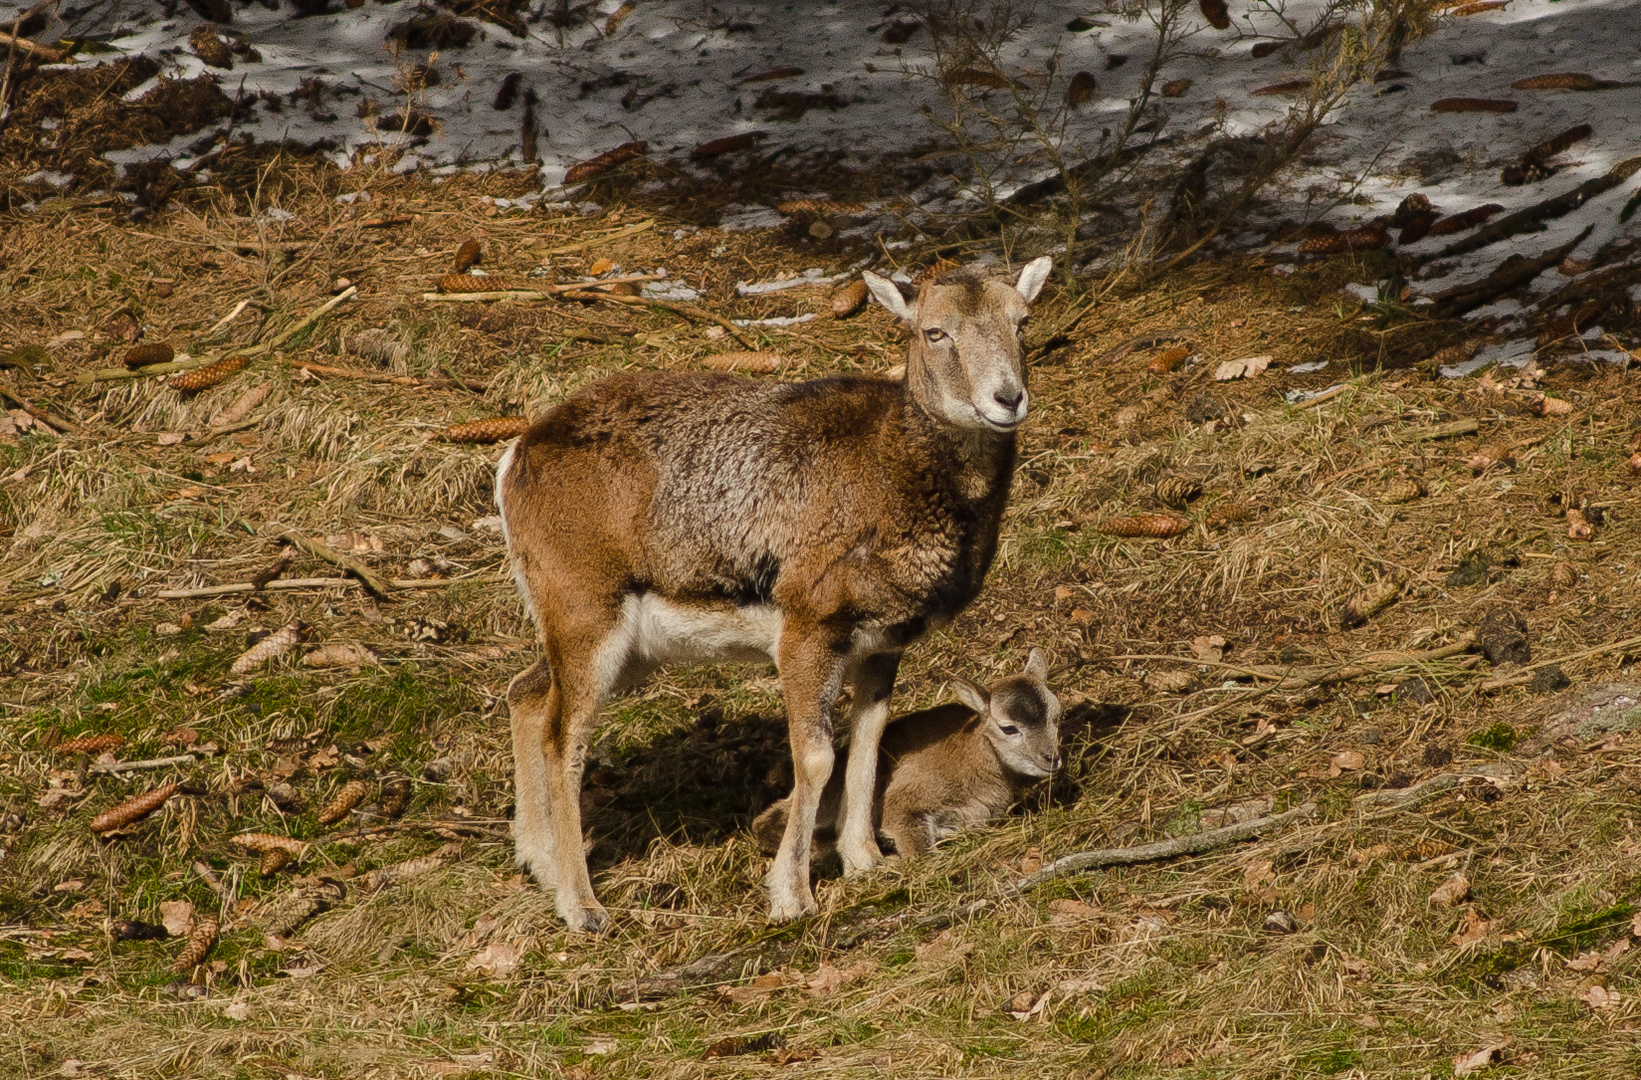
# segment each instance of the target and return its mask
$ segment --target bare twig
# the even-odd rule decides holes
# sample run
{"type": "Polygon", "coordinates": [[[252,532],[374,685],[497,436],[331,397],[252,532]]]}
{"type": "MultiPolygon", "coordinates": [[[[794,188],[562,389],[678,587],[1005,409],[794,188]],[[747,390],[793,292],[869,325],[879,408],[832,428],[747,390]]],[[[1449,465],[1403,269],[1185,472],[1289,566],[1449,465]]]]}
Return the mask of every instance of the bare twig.
{"type": "Polygon", "coordinates": [[[1050,880],[1105,867],[1151,862],[1187,854],[1197,854],[1257,837],[1263,833],[1295,821],[1314,817],[1318,811],[1315,803],[1305,803],[1283,813],[1150,843],[1121,848],[1088,850],[1063,857],[1026,876],[1008,884],[1000,891],[1005,894],[1029,891],[1050,880]]]}
{"type": "Polygon", "coordinates": [[[61,50],[39,44],[4,32],[0,32],[0,45],[13,46],[35,55],[49,63],[73,63],[73,58],[61,50]]]}
{"type": "Polygon", "coordinates": [[[315,375],[428,389],[458,389],[480,393],[487,392],[490,384],[477,380],[447,378],[443,379],[428,379],[343,368],[304,361],[285,360],[288,365],[315,375]]]}
{"type": "Polygon", "coordinates": [[[439,292],[426,292],[421,295],[424,302],[443,303],[454,303],[505,300],[533,301],[549,299],[555,296],[584,291],[595,291],[604,286],[614,284],[637,283],[664,280],[667,274],[639,274],[598,280],[557,284],[530,290],[507,290],[451,293],[439,292]]]}
{"type": "MultiPolygon", "coordinates": [[[[158,590],[152,596],[162,599],[195,599],[255,592],[260,588],[276,591],[317,588],[329,588],[359,586],[361,582],[353,578],[337,577],[270,580],[259,587],[254,581],[183,589],[158,590]]],[[[480,574],[463,577],[440,579],[390,579],[389,584],[396,589],[421,589],[438,588],[467,583],[498,583],[506,579],[500,575],[480,574]]]]}
{"type": "Polygon", "coordinates": [[[357,559],[342,554],[322,543],[293,530],[279,528],[279,536],[282,541],[293,545],[309,554],[339,566],[353,574],[368,592],[380,600],[387,600],[392,586],[357,559]]]}
{"type": "Polygon", "coordinates": [[[657,219],[651,218],[637,224],[574,243],[547,249],[538,253],[542,257],[579,251],[596,245],[638,234],[654,227],[657,219]]]}
{"type": "Polygon", "coordinates": [[[126,772],[143,771],[194,763],[198,760],[196,756],[191,753],[161,758],[132,761],[119,761],[106,765],[92,764],[87,773],[102,775],[113,775],[126,772]]]}
{"type": "Polygon", "coordinates": [[[311,313],[292,327],[273,338],[266,346],[266,351],[275,351],[306,329],[334,308],[357,294],[357,286],[350,285],[347,289],[333,297],[323,305],[311,313]]]}
{"type": "Polygon", "coordinates": [[[1490,764],[1462,772],[1439,775],[1405,788],[1379,790],[1365,793],[1356,797],[1354,804],[1359,810],[1402,810],[1409,809],[1458,786],[1465,781],[1505,779],[1519,771],[1515,766],[1504,764],[1490,764]]]}
{"type": "Polygon", "coordinates": [[[692,321],[708,321],[720,325],[738,341],[749,349],[757,349],[756,342],[745,335],[742,329],[726,318],[697,307],[649,298],[592,292],[568,292],[563,295],[563,299],[611,302],[631,306],[657,307],[676,313],[692,321]]]}
{"type": "Polygon", "coordinates": [[[0,385],[0,396],[11,401],[34,418],[62,431],[78,434],[83,433],[83,429],[78,425],[56,414],[35,405],[27,399],[0,385]]]}

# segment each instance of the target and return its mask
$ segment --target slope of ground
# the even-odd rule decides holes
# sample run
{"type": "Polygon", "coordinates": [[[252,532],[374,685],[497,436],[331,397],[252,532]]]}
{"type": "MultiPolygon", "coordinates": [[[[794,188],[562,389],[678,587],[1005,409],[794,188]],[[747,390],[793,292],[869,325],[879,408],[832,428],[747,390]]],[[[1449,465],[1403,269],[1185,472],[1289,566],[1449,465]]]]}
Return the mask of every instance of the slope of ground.
{"type": "Polygon", "coordinates": [[[447,424],[544,410],[584,382],[618,370],[690,369],[746,340],[787,356],[786,376],[892,369],[904,347],[881,309],[833,319],[826,284],[742,295],[736,284],[845,268],[800,229],[701,230],[616,199],[593,215],[507,212],[531,178],[507,174],[430,182],[284,165],[266,177],[283,210],[225,202],[131,226],[110,209],[62,200],[8,221],[0,290],[11,412],[1,443],[0,1011],[20,1019],[5,1056],[12,1074],[116,1077],[950,1075],[1261,1077],[1449,1074],[1467,1056],[1509,1075],[1624,1076],[1637,1068],[1635,705],[1565,715],[1564,696],[1637,679],[1640,397],[1626,367],[1585,362],[1437,380],[1428,366],[1381,370],[1381,357],[1427,358],[1471,331],[1339,291],[1392,270],[1387,255],[1332,255],[1284,277],[1259,256],[1207,261],[1083,305],[1051,289],[1035,318],[1032,418],[996,570],[973,608],[911,654],[898,700],[907,709],[939,699],[946,675],[989,679],[1039,644],[1065,664],[1067,771],[1017,814],[918,861],[845,882],[822,866],[821,915],[785,929],[763,925],[762,864],[743,827],[787,783],[779,700],[771,671],[717,666],[673,671],[610,707],[586,790],[595,879],[616,920],[607,938],[569,936],[511,864],[506,683],[532,655],[488,502],[496,447],[440,441],[447,424]],[[423,298],[468,237],[515,286],[661,272],[696,298],[677,308],[557,299],[452,304],[423,298]],[[1074,850],[1137,844],[1315,804],[1257,841],[1006,891],[1008,883],[1074,850]],[[204,358],[279,340],[228,381],[190,396],[160,377],[112,378],[136,333],[204,358]],[[255,638],[298,619],[311,627],[305,646],[240,675],[229,668],[255,638]],[[99,838],[93,817],[171,780],[183,785],[158,811],[99,838]],[[309,842],[298,859],[265,875],[234,836],[255,831],[309,842]],[[1188,523],[1173,540],[1110,536],[1109,518],[1168,510],[1188,523]],[[132,938],[137,922],[188,934],[210,917],[222,926],[212,951],[179,965],[183,941],[132,938]],[[291,530],[388,579],[380,599],[312,551],[280,546],[291,530]],[[299,657],[323,644],[367,646],[351,667],[311,667],[299,657]],[[319,811],[355,779],[365,797],[328,826],[319,811]],[[267,391],[239,420],[213,421],[251,389],[267,391]],[[120,735],[112,748],[72,749],[89,735],[120,735]],[[372,191],[364,206],[337,203],[337,189],[372,191]]]}

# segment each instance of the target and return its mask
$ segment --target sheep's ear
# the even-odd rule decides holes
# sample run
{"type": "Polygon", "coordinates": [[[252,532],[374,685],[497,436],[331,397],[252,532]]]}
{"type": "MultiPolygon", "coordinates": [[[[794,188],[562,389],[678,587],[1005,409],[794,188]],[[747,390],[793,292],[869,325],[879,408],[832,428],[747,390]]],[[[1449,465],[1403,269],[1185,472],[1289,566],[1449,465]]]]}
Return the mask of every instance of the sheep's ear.
{"type": "Polygon", "coordinates": [[[1048,674],[1048,664],[1047,659],[1041,649],[1033,647],[1029,653],[1025,668],[1025,674],[1035,680],[1041,682],[1046,682],[1048,674]]]}
{"type": "Polygon", "coordinates": [[[989,698],[985,691],[964,679],[954,677],[951,681],[951,688],[960,702],[979,715],[984,716],[989,713],[989,698]]]}
{"type": "Polygon", "coordinates": [[[1052,259],[1043,255],[1025,266],[1015,287],[1020,294],[1028,303],[1035,300],[1052,269],[1052,259]]]}
{"type": "Polygon", "coordinates": [[[862,278],[873,297],[890,312],[908,324],[913,321],[913,312],[896,284],[869,271],[863,271],[862,278]]]}

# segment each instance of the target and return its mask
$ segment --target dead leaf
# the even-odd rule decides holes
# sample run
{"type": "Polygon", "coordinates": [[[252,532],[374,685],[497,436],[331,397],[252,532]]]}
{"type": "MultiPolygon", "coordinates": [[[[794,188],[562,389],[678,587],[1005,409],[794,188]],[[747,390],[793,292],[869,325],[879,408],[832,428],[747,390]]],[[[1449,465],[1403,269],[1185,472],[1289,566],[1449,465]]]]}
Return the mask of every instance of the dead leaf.
{"type": "Polygon", "coordinates": [[[246,456],[232,462],[230,466],[230,472],[234,473],[243,472],[254,473],[256,470],[250,457],[246,456]]]}
{"type": "Polygon", "coordinates": [[[504,979],[511,975],[518,967],[524,952],[523,943],[513,942],[511,943],[492,943],[486,946],[469,959],[466,965],[468,970],[475,970],[491,978],[504,979]]]}
{"type": "Polygon", "coordinates": [[[1012,998],[1005,1010],[1012,1018],[1022,1021],[1030,1020],[1043,1012],[1052,996],[1052,990],[1039,993],[1032,991],[1022,991],[1012,998]]]}
{"type": "Polygon", "coordinates": [[[1617,1007],[1621,1001],[1621,996],[1617,993],[1599,985],[1595,985],[1590,987],[1582,997],[1593,1009],[1605,1010],[1617,1007]]]}
{"type": "Polygon", "coordinates": [[[1492,925],[1489,921],[1482,919],[1472,906],[1464,911],[1464,924],[1451,936],[1450,941],[1453,945],[1462,947],[1484,939],[1492,925]]]}
{"type": "Polygon", "coordinates": [[[1267,369],[1273,358],[1270,354],[1223,362],[1215,368],[1214,378],[1218,381],[1226,381],[1257,376],[1267,369]]]}
{"type": "Polygon", "coordinates": [[[1226,644],[1226,639],[1218,634],[1208,636],[1199,636],[1193,639],[1190,647],[1192,652],[1199,660],[1216,664],[1222,660],[1226,644]]]}
{"type": "Polygon", "coordinates": [[[1331,758],[1328,773],[1329,777],[1336,777],[1347,771],[1353,771],[1361,769],[1364,763],[1364,758],[1362,754],[1356,751],[1344,751],[1331,758]]]}
{"type": "Polygon", "coordinates": [[[1457,1056],[1453,1060],[1454,1076],[1468,1076],[1502,1061],[1502,1052],[1509,1044],[1508,1040],[1489,1044],[1470,1054],[1457,1056]]]}
{"type": "Polygon", "coordinates": [[[1266,859],[1252,860],[1244,868],[1244,885],[1251,889],[1276,880],[1273,861],[1266,859]]]}
{"type": "Polygon", "coordinates": [[[606,257],[600,257],[593,262],[589,268],[589,275],[596,277],[601,276],[610,272],[616,267],[613,261],[606,257]]]}
{"type": "Polygon", "coordinates": [[[1429,905],[1441,907],[1453,907],[1462,902],[1469,892],[1472,882],[1462,873],[1455,873],[1433,891],[1429,898],[1429,905]]]}
{"type": "Polygon", "coordinates": [[[250,1019],[250,1004],[245,1001],[234,1001],[225,1006],[221,1013],[227,1018],[239,1021],[244,1021],[250,1019]]]}
{"type": "Polygon", "coordinates": [[[816,1059],[821,1055],[817,1050],[777,1048],[773,1052],[770,1059],[773,1064],[782,1065],[805,1062],[816,1059]]]}
{"type": "Polygon", "coordinates": [[[846,986],[862,979],[877,969],[878,965],[873,961],[863,961],[845,968],[838,968],[823,962],[812,977],[806,983],[806,989],[812,996],[821,997],[831,995],[846,986]]]}
{"type": "Polygon", "coordinates": [[[1106,984],[1098,980],[1090,978],[1073,978],[1060,981],[1054,988],[1055,992],[1063,996],[1068,996],[1083,993],[1092,993],[1106,990],[1106,984]]]}
{"type": "Polygon", "coordinates": [[[1588,951],[1566,961],[1566,967],[1571,970],[1578,971],[1595,971],[1600,969],[1604,962],[1604,957],[1600,952],[1588,951]]]}
{"type": "Polygon", "coordinates": [[[1074,924],[1090,921],[1100,918],[1103,914],[1101,909],[1074,899],[1057,899],[1050,902],[1049,909],[1051,913],[1050,922],[1057,925],[1074,924]]]}
{"type": "Polygon", "coordinates": [[[169,901],[162,901],[159,905],[161,921],[172,938],[186,936],[191,930],[193,924],[194,906],[191,901],[184,899],[169,901]]]}
{"type": "Polygon", "coordinates": [[[928,941],[914,946],[914,953],[917,960],[933,964],[945,963],[961,959],[974,949],[974,942],[958,941],[958,932],[956,928],[949,928],[940,932],[928,941]]]}
{"type": "Polygon", "coordinates": [[[177,445],[185,441],[187,434],[180,432],[166,432],[159,435],[157,439],[158,444],[164,446],[177,445]]]}

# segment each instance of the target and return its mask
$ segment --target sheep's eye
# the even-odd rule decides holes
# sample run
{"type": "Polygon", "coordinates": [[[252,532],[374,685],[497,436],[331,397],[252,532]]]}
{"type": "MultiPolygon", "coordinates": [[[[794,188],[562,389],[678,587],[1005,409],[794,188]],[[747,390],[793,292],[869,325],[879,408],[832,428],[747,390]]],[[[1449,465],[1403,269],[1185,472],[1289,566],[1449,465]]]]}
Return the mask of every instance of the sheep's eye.
{"type": "Polygon", "coordinates": [[[1013,736],[1019,734],[1019,729],[1016,725],[1001,725],[1000,730],[1006,735],[1013,736]]]}
{"type": "Polygon", "coordinates": [[[925,330],[925,335],[927,340],[932,343],[936,343],[943,340],[947,337],[946,333],[940,328],[932,327],[925,330]]]}

